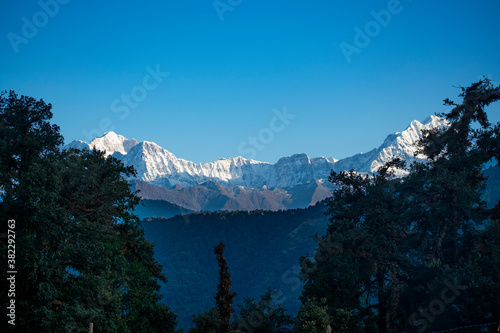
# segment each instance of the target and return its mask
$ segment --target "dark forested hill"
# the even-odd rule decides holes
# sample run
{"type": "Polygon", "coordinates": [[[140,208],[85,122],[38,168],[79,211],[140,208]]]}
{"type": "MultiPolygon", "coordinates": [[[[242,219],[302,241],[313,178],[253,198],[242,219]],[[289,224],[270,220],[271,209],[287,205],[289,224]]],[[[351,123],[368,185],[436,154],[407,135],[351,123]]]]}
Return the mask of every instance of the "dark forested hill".
{"type": "Polygon", "coordinates": [[[216,293],[218,278],[218,266],[212,249],[222,240],[226,246],[225,255],[232,277],[233,289],[237,294],[234,305],[242,303],[245,296],[256,298],[265,293],[268,287],[281,290],[277,298],[293,315],[299,309],[298,299],[302,285],[296,276],[299,272],[298,257],[314,254],[316,243],[310,236],[316,234],[322,235],[326,231],[327,219],[322,213],[325,208],[323,202],[308,208],[274,212],[269,211],[198,213],[167,218],[149,218],[143,220],[147,240],[156,242],[155,251],[156,259],[162,264],[168,281],[162,290],[164,302],[179,314],[180,327],[187,327],[190,323],[192,314],[207,310],[215,305],[214,297],[216,293]]]}
{"type": "Polygon", "coordinates": [[[148,217],[172,217],[176,215],[193,213],[193,211],[179,206],[169,202],[161,200],[155,200],[143,199],[139,205],[136,208],[134,212],[136,214],[142,219],[148,217]]]}

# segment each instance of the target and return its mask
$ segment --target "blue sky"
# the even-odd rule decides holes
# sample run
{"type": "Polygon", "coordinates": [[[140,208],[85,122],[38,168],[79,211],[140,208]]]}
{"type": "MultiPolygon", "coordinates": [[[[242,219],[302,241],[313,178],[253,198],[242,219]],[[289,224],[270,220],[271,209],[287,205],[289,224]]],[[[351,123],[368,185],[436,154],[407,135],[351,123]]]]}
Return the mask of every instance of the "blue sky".
{"type": "MultiPolygon", "coordinates": [[[[1,1],[0,6],[0,90],[13,89],[18,93],[44,99],[53,105],[54,118],[67,142],[77,139],[88,141],[88,137],[110,129],[129,138],[156,142],[179,157],[198,162],[205,162],[240,155],[270,162],[294,153],[341,158],[379,146],[387,134],[402,130],[414,119],[422,120],[431,114],[448,110],[441,103],[445,97],[455,98],[459,92],[453,85],[467,85],[485,75],[500,84],[500,19],[500,1],[489,0],[477,2],[465,1],[310,1],[216,0],[108,1],[97,3],[75,0],[43,1],[1,1]],[[346,57],[340,45],[350,45],[355,51],[346,57]],[[289,116],[283,120],[276,115],[285,111],[289,116]]],[[[490,113],[492,121],[500,121],[499,106],[495,106],[490,113]]]]}

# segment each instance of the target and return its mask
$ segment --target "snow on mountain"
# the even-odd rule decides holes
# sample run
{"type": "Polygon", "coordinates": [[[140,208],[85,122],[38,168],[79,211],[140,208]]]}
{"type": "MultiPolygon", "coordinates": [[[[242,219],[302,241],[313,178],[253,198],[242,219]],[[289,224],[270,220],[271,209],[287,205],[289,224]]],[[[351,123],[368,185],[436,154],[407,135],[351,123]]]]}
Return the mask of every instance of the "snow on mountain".
{"type": "Polygon", "coordinates": [[[381,146],[366,153],[359,154],[340,160],[334,164],[334,170],[338,171],[354,169],[359,172],[366,173],[371,173],[377,171],[383,165],[397,156],[410,163],[418,159],[422,159],[424,157],[415,157],[416,148],[415,143],[422,138],[422,130],[448,126],[447,120],[433,115],[422,122],[416,120],[412,121],[408,127],[402,132],[398,132],[388,135],[381,146]]]}
{"type": "Polygon", "coordinates": [[[116,152],[120,153],[124,155],[128,153],[132,147],[133,147],[139,143],[134,139],[128,139],[111,131],[104,134],[102,137],[93,139],[90,144],[90,148],[95,148],[102,151],[106,151],[106,156],[112,155],[116,152]]]}
{"type": "Polygon", "coordinates": [[[245,159],[241,157],[226,159],[221,159],[211,163],[196,163],[178,158],[174,155],[156,144],[151,142],[143,141],[130,149],[127,155],[123,156],[113,156],[122,160],[125,165],[133,165],[137,171],[138,178],[151,184],[169,188],[176,185],[180,185],[183,187],[195,186],[210,181],[215,181],[227,185],[235,186],[237,185],[249,187],[262,187],[269,179],[266,174],[272,169],[272,165],[268,163],[245,159]]]}
{"type": "Polygon", "coordinates": [[[408,128],[399,135],[395,135],[394,137],[388,136],[388,137],[379,149],[380,151],[377,158],[371,164],[371,172],[375,171],[388,161],[398,156],[410,163],[414,161],[423,159],[424,156],[415,156],[417,149],[414,143],[418,142],[422,137],[422,131],[449,126],[449,123],[446,119],[437,117],[433,115],[432,116],[423,121],[422,123],[416,120],[412,121],[408,128]]]}
{"type": "MultiPolygon", "coordinates": [[[[141,180],[153,185],[168,188],[179,186],[184,188],[197,186],[209,182],[215,182],[227,186],[240,186],[250,188],[276,188],[290,189],[301,184],[328,179],[331,170],[340,171],[353,169],[362,173],[373,173],[386,162],[395,157],[399,157],[410,162],[415,160],[414,154],[416,150],[414,143],[422,137],[421,129],[429,129],[448,125],[446,120],[435,116],[431,116],[423,122],[414,121],[402,132],[395,133],[388,136],[380,147],[374,149],[367,153],[359,154],[340,160],[322,157],[310,158],[303,153],[281,158],[276,164],[272,164],[239,157],[223,159],[208,163],[196,163],[178,158],[170,152],[154,143],[146,141],[138,142],[133,139],[129,140],[124,137],[113,132],[106,133],[103,137],[94,139],[88,146],[106,151],[107,156],[111,155],[123,161],[124,165],[133,165],[137,172],[136,180],[141,180]]],[[[85,143],[81,141],[74,141],[66,147],[85,147],[85,143]]]]}
{"type": "Polygon", "coordinates": [[[70,148],[82,150],[87,149],[89,149],[89,144],[83,141],[79,140],[75,140],[70,143],[64,146],[63,149],[68,149],[70,148]]]}
{"type": "Polygon", "coordinates": [[[76,140],[65,146],[65,147],[69,148],[82,149],[93,149],[94,147],[99,150],[104,151],[106,156],[112,155],[117,152],[123,155],[127,154],[131,148],[139,143],[134,139],[128,139],[111,131],[111,132],[104,133],[103,137],[96,138],[89,144],[79,140],[76,140]]]}

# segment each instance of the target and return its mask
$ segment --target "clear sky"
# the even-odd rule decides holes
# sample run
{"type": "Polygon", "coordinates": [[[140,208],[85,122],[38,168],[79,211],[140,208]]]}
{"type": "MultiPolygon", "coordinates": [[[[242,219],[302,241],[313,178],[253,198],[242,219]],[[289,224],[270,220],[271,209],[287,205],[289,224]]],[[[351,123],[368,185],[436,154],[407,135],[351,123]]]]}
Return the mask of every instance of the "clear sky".
{"type": "MultiPolygon", "coordinates": [[[[304,152],[311,157],[322,156],[342,158],[380,146],[387,134],[402,130],[414,119],[422,120],[434,113],[446,111],[441,102],[446,97],[455,98],[459,92],[453,85],[467,85],[485,75],[500,84],[500,1],[439,1],[407,0],[373,1],[215,0],[107,1],[52,0],[32,1],[0,1],[0,90],[14,90],[19,94],[42,98],[53,105],[54,118],[67,142],[77,139],[85,140],[110,129],[129,138],[156,142],[179,157],[198,162],[207,162],[239,155],[273,163],[283,156],[304,152]]],[[[490,114],[493,121],[500,121],[499,108],[495,107],[490,114]]]]}

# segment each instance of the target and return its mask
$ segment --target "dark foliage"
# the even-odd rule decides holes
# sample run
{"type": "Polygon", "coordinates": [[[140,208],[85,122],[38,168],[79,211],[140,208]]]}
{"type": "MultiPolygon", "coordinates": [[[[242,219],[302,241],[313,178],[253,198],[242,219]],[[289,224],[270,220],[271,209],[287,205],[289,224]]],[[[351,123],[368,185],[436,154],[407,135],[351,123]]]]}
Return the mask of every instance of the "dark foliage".
{"type": "Polygon", "coordinates": [[[220,333],[220,327],[219,329],[220,322],[220,318],[219,311],[217,307],[213,307],[208,311],[203,312],[198,315],[193,315],[193,322],[195,326],[187,331],[190,333],[220,333]]]}
{"type": "MultiPolygon", "coordinates": [[[[325,297],[334,332],[343,321],[350,332],[387,332],[441,330],[500,321],[500,243],[498,201],[489,209],[483,199],[487,178],[483,168],[493,160],[498,163],[499,124],[491,126],[483,108],[500,99],[500,87],[493,87],[487,78],[461,89],[462,102],[458,104],[447,99],[444,103],[454,108],[444,115],[450,126],[425,132],[418,152],[428,157],[427,163],[415,163],[407,169],[397,161],[390,162],[372,177],[359,175],[354,172],[332,173],[331,179],[338,187],[329,203],[330,224],[326,235],[320,238],[315,260],[302,259],[304,281],[303,300],[325,297]],[[409,173],[405,178],[396,178],[389,172],[394,167],[409,173]],[[342,314],[351,313],[346,323],[342,314]]],[[[494,176],[495,167],[489,174],[494,176]]]]}
{"type": "Polygon", "coordinates": [[[234,311],[232,304],[237,293],[231,292],[231,278],[226,261],[224,257],[224,250],[225,246],[223,242],[214,247],[214,254],[216,255],[219,268],[219,279],[218,290],[215,299],[219,311],[220,321],[220,329],[221,333],[229,333],[233,332],[231,321],[231,317],[234,311]]]}
{"type": "MultiPolygon", "coordinates": [[[[7,97],[3,93],[0,99],[0,142],[2,158],[0,162],[0,215],[4,232],[7,219],[16,219],[16,268],[18,272],[16,282],[16,330],[24,332],[74,332],[87,331],[89,323],[93,323],[96,330],[106,332],[173,332],[176,324],[174,314],[160,302],[159,281],[165,281],[162,268],[153,257],[153,246],[146,240],[138,217],[132,213],[139,200],[122,177],[133,175],[133,169],[124,167],[122,163],[113,158],[105,159],[103,153],[96,151],[59,151],[62,140],[57,127],[49,123],[51,116],[50,105],[11,92],[7,97]]],[[[8,301],[3,295],[2,304],[8,301]]],[[[2,255],[8,252],[2,248],[2,255]]]]}
{"type": "Polygon", "coordinates": [[[246,297],[243,304],[239,304],[239,314],[235,318],[233,326],[237,328],[237,331],[249,333],[290,333],[293,322],[293,317],[285,312],[287,312],[274,298],[278,291],[273,291],[269,288],[266,293],[261,296],[259,302],[254,298],[246,297]]]}

